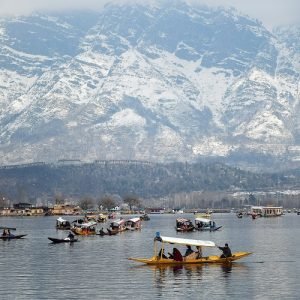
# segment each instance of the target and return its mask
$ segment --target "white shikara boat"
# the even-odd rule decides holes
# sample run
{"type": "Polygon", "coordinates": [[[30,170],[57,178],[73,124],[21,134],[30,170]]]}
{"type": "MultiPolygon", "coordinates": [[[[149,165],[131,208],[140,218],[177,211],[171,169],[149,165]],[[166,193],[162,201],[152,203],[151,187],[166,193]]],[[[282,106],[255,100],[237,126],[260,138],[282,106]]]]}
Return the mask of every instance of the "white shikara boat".
{"type": "Polygon", "coordinates": [[[206,247],[210,248],[214,247],[218,247],[214,242],[210,241],[205,241],[199,240],[178,238],[172,237],[160,236],[157,232],[157,235],[154,240],[154,256],[147,258],[130,258],[128,259],[138,262],[144,263],[150,265],[173,265],[192,264],[215,263],[230,263],[237,260],[252,254],[251,252],[237,252],[233,253],[231,257],[222,258],[218,255],[202,256],[202,248],[206,247]],[[173,248],[173,254],[168,258],[165,256],[164,251],[166,244],[178,245],[191,246],[196,246],[199,252],[195,252],[185,257],[183,257],[180,252],[177,248],[173,248]],[[161,247],[160,251],[158,251],[157,245],[160,241],[161,247]]]}

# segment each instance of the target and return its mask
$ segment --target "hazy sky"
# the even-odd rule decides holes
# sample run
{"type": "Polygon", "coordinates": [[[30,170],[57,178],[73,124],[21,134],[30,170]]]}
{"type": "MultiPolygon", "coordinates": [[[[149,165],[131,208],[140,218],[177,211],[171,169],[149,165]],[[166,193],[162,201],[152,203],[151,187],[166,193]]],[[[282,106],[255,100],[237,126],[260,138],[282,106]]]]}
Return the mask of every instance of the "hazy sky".
{"type": "MultiPolygon", "coordinates": [[[[260,20],[268,27],[276,26],[281,24],[300,23],[300,0],[188,0],[186,1],[202,4],[218,6],[232,6],[243,13],[260,20]]],[[[117,0],[0,0],[0,14],[27,14],[36,10],[51,10],[74,9],[82,9],[86,8],[91,9],[98,9],[105,3],[121,2],[117,0]]],[[[123,2],[137,2],[144,3],[150,0],[120,0],[123,2]]]]}

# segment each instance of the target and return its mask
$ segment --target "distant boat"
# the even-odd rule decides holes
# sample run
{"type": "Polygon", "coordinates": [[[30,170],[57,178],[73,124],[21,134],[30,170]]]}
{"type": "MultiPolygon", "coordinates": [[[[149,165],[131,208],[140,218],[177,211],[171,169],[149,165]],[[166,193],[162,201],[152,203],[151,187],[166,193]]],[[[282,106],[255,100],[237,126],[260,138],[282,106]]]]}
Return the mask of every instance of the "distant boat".
{"type": "Polygon", "coordinates": [[[189,232],[194,231],[194,226],[192,222],[188,219],[183,218],[179,218],[177,219],[176,220],[176,227],[175,227],[177,232],[189,232]]]}
{"type": "Polygon", "coordinates": [[[140,230],[141,228],[141,221],[140,217],[134,217],[136,218],[132,218],[126,221],[125,224],[127,230],[140,230]]]}
{"type": "Polygon", "coordinates": [[[274,217],[283,215],[283,209],[282,207],[266,206],[252,206],[251,209],[250,213],[251,215],[255,214],[264,217],[274,217]]]}
{"type": "Polygon", "coordinates": [[[241,212],[237,212],[236,215],[238,218],[242,218],[243,217],[243,213],[241,212]]]}
{"type": "Polygon", "coordinates": [[[79,223],[74,223],[73,227],[71,229],[72,233],[73,232],[77,235],[95,235],[96,233],[96,227],[97,223],[92,221],[93,222],[79,223]]]}
{"type": "Polygon", "coordinates": [[[150,216],[149,218],[148,214],[144,213],[146,214],[144,214],[141,216],[140,217],[141,220],[144,221],[149,221],[150,220],[150,216]]]}
{"type": "Polygon", "coordinates": [[[61,239],[49,237],[47,238],[54,243],[71,243],[76,242],[79,240],[77,239],[73,239],[67,238],[61,239]]]}
{"type": "Polygon", "coordinates": [[[111,221],[110,228],[107,229],[107,230],[109,234],[109,235],[113,235],[123,231],[127,230],[125,223],[125,220],[123,219],[119,219],[112,222],[111,221]]]}
{"type": "Polygon", "coordinates": [[[11,230],[14,231],[16,230],[16,228],[10,227],[0,227],[0,230],[3,230],[2,235],[0,235],[0,239],[4,240],[21,239],[26,236],[28,235],[26,234],[21,234],[17,235],[13,234],[10,232],[11,230]]]}
{"type": "Polygon", "coordinates": [[[60,217],[56,220],[56,229],[66,230],[70,230],[71,229],[71,225],[70,222],[60,217]]]}
{"type": "Polygon", "coordinates": [[[210,220],[205,218],[195,218],[195,229],[201,231],[216,231],[222,228],[222,226],[217,226],[215,222],[215,221],[210,220]]]}

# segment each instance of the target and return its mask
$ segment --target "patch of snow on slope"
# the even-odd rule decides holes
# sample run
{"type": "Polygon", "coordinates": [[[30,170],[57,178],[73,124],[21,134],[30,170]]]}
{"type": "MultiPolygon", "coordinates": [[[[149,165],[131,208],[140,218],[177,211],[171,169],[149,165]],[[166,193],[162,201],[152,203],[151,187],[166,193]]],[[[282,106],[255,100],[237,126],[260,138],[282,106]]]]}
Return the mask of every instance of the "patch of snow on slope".
{"type": "Polygon", "coordinates": [[[195,155],[212,156],[226,156],[233,148],[233,146],[224,144],[224,143],[217,138],[215,137],[208,137],[210,138],[205,138],[200,141],[199,142],[199,143],[193,146],[192,150],[195,155]]]}
{"type": "Polygon", "coordinates": [[[258,140],[262,139],[265,141],[270,142],[274,139],[282,138],[283,136],[287,139],[291,139],[292,137],[291,133],[286,130],[283,122],[271,111],[266,111],[262,113],[257,113],[255,117],[247,124],[243,123],[238,129],[235,134],[238,135],[243,134],[249,138],[258,140]]]}
{"type": "Polygon", "coordinates": [[[127,108],[114,114],[111,119],[111,121],[109,123],[110,126],[117,127],[123,127],[121,126],[129,127],[134,126],[141,127],[145,126],[146,122],[145,119],[136,114],[132,109],[127,108]]]}

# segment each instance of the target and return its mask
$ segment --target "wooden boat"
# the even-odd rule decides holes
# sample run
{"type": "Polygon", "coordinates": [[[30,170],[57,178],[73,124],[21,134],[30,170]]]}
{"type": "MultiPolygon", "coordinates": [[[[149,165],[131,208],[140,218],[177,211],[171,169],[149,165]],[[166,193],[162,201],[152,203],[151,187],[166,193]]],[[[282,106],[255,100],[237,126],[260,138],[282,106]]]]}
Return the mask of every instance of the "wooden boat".
{"type": "Polygon", "coordinates": [[[54,243],[71,243],[76,242],[79,240],[77,239],[73,239],[67,238],[61,239],[49,237],[47,238],[54,243]]]}
{"type": "Polygon", "coordinates": [[[223,258],[217,255],[212,255],[204,257],[196,255],[196,251],[187,257],[182,256],[177,248],[172,249],[174,254],[174,249],[176,249],[178,254],[172,258],[163,258],[164,249],[166,244],[186,245],[195,246],[201,249],[204,247],[217,247],[215,243],[211,241],[207,241],[187,239],[170,237],[160,236],[158,232],[154,240],[154,256],[150,258],[127,258],[131,260],[149,265],[172,265],[195,264],[199,264],[216,263],[227,264],[252,254],[251,252],[237,252],[233,253],[231,257],[223,258]],[[158,242],[161,242],[161,249],[162,250],[158,251],[157,246],[158,242]]]}
{"type": "Polygon", "coordinates": [[[16,235],[10,234],[12,235],[8,235],[4,236],[2,235],[1,234],[0,239],[5,240],[17,239],[21,239],[26,236],[27,236],[27,234],[17,235],[16,235]]]}
{"type": "Polygon", "coordinates": [[[84,223],[78,224],[80,223],[75,223],[71,229],[71,231],[75,233],[77,235],[95,235],[96,233],[96,227],[97,223],[95,222],[86,222],[88,223],[84,223]]]}
{"type": "Polygon", "coordinates": [[[109,233],[109,235],[118,234],[116,233],[122,232],[126,230],[127,230],[125,223],[125,220],[123,219],[120,219],[116,220],[112,222],[111,221],[110,228],[107,229],[109,233]]]}
{"type": "Polygon", "coordinates": [[[28,235],[26,234],[22,234],[16,235],[11,233],[10,231],[16,231],[16,228],[10,227],[0,227],[0,230],[3,230],[2,235],[0,235],[0,239],[4,240],[21,239],[26,236],[28,235]]]}
{"type": "Polygon", "coordinates": [[[141,221],[140,217],[134,217],[136,218],[132,218],[126,221],[125,224],[127,230],[140,230],[141,228],[141,221]]]}
{"type": "Polygon", "coordinates": [[[236,215],[238,218],[242,218],[243,217],[243,213],[241,212],[237,212],[236,215]]]}
{"type": "Polygon", "coordinates": [[[141,220],[144,221],[149,221],[150,220],[150,216],[149,218],[148,214],[144,213],[146,214],[144,214],[141,216],[140,217],[141,220]]]}
{"type": "Polygon", "coordinates": [[[201,231],[216,231],[222,228],[222,226],[217,226],[215,222],[205,218],[195,218],[195,229],[201,231]]]}
{"type": "Polygon", "coordinates": [[[56,220],[56,229],[65,230],[69,230],[71,229],[71,225],[70,222],[60,217],[56,220]]]}
{"type": "Polygon", "coordinates": [[[176,226],[175,228],[177,232],[189,232],[194,230],[194,226],[192,222],[189,219],[179,218],[177,219],[176,220],[176,226]]]}

